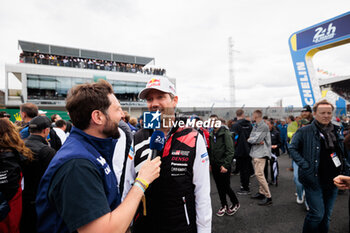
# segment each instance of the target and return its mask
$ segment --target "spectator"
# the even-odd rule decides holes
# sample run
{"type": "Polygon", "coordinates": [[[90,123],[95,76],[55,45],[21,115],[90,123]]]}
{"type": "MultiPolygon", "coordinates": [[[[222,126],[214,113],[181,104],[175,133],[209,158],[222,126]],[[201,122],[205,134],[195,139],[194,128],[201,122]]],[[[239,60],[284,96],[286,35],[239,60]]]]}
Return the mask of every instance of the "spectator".
{"type": "Polygon", "coordinates": [[[301,113],[301,118],[304,119],[308,120],[310,125],[314,119],[312,113],[311,107],[309,105],[305,105],[302,110],[301,113]]]}
{"type": "Polygon", "coordinates": [[[166,70],[158,68],[145,68],[141,65],[133,64],[126,64],[118,62],[105,60],[87,59],[76,57],[67,57],[57,56],[52,54],[48,54],[44,55],[45,54],[29,53],[26,52],[19,55],[20,63],[27,62],[25,63],[41,64],[57,66],[80,68],[94,69],[112,71],[124,72],[141,73],[155,75],[166,75],[166,70]]]}
{"type": "Polygon", "coordinates": [[[197,126],[197,122],[202,122],[202,124],[199,125],[203,125],[203,123],[202,118],[201,120],[197,115],[192,115],[190,119],[191,121],[195,120],[194,126],[195,125],[195,129],[200,133],[205,140],[206,146],[208,150],[210,146],[210,135],[208,130],[203,127],[196,127],[197,126]]]}
{"type": "Polygon", "coordinates": [[[0,114],[0,118],[10,119],[11,117],[11,115],[4,111],[1,111],[0,114]]]}
{"type": "Polygon", "coordinates": [[[331,215],[334,204],[338,191],[336,187],[333,183],[334,178],[339,175],[345,164],[343,160],[344,156],[344,147],[342,138],[338,131],[339,127],[332,124],[331,121],[334,109],[334,106],[326,100],[315,103],[313,110],[315,119],[311,124],[301,128],[295,133],[289,148],[291,156],[299,168],[299,181],[303,184],[305,191],[306,199],[310,209],[306,216],[303,228],[303,232],[328,232],[331,215]]]}
{"type": "MultiPolygon", "coordinates": [[[[212,172],[219,194],[221,205],[221,207],[216,214],[218,216],[222,216],[226,213],[228,215],[232,215],[236,213],[240,207],[239,202],[234,192],[230,186],[231,163],[233,159],[234,155],[234,147],[231,134],[225,125],[220,127],[214,127],[213,131],[210,134],[210,147],[208,151],[209,153],[210,163],[212,172]],[[228,195],[232,204],[233,205],[228,206],[226,198],[226,195],[228,195]]],[[[218,118],[214,116],[210,118],[213,122],[218,121],[218,118]]]]}
{"type": "Polygon", "coordinates": [[[265,167],[265,175],[267,182],[268,180],[268,164],[270,164],[270,168],[271,184],[277,186],[278,184],[278,170],[279,168],[277,159],[280,155],[281,140],[279,131],[275,128],[273,120],[269,120],[266,122],[268,126],[270,131],[271,141],[271,151],[272,155],[270,159],[267,159],[265,167]]]}
{"type": "Polygon", "coordinates": [[[59,120],[63,119],[59,116],[61,115],[56,114],[52,114],[54,115],[51,115],[51,122],[54,123],[58,120],[59,120]]]}
{"type": "Polygon", "coordinates": [[[20,106],[20,113],[22,120],[22,129],[20,132],[21,138],[24,139],[28,137],[29,136],[29,132],[28,128],[30,120],[37,116],[38,114],[38,108],[35,104],[29,103],[25,103],[20,106]]]}
{"type": "Polygon", "coordinates": [[[55,155],[56,151],[48,145],[48,143],[46,139],[50,132],[51,122],[48,117],[44,116],[37,116],[30,121],[29,125],[29,129],[30,135],[24,144],[34,153],[34,159],[31,161],[26,161],[23,165],[24,184],[23,197],[23,211],[21,223],[21,233],[29,232],[27,233],[36,232],[37,215],[35,209],[35,200],[40,180],[54,155],[55,155]]]}
{"type": "Polygon", "coordinates": [[[294,134],[297,130],[298,128],[298,124],[293,115],[289,115],[291,116],[288,116],[287,121],[288,125],[287,130],[287,138],[289,144],[294,134]]]}
{"type": "Polygon", "coordinates": [[[231,129],[233,133],[234,142],[235,146],[235,150],[236,166],[239,165],[241,189],[236,193],[240,195],[245,195],[250,194],[250,190],[249,185],[250,176],[253,170],[251,157],[249,156],[251,145],[247,141],[252,130],[251,122],[245,119],[245,115],[244,110],[240,109],[236,111],[237,121],[232,127],[231,129]]]}
{"type": "Polygon", "coordinates": [[[126,111],[124,111],[124,115],[123,120],[129,127],[132,133],[135,134],[137,132],[137,128],[131,124],[130,123],[130,114],[126,111]]]}
{"type": "Polygon", "coordinates": [[[1,134],[0,146],[0,205],[5,208],[0,208],[0,232],[5,233],[20,233],[20,223],[22,212],[22,196],[21,179],[22,175],[21,162],[23,159],[32,160],[33,156],[31,150],[26,147],[19,134],[15,126],[9,120],[1,118],[0,121],[0,136],[1,134]]]}
{"type": "Polygon", "coordinates": [[[142,129],[143,127],[143,115],[139,115],[141,116],[137,119],[138,121],[138,122],[136,126],[138,129],[142,129]]]}
{"type": "MultiPolygon", "coordinates": [[[[22,104],[20,107],[20,112],[22,119],[22,128],[20,132],[21,137],[22,139],[26,139],[29,135],[29,121],[40,114],[46,116],[45,114],[47,113],[46,111],[38,110],[38,108],[35,104],[29,103],[25,103],[27,104],[22,104]]],[[[51,130],[50,131],[48,138],[47,138],[49,142],[51,147],[58,151],[62,145],[60,140],[55,131],[51,130]]]]}
{"type": "Polygon", "coordinates": [[[258,204],[263,206],[272,204],[272,198],[271,193],[266,180],[264,173],[264,169],[266,161],[266,158],[271,158],[271,139],[269,129],[265,122],[263,121],[262,116],[262,112],[259,110],[255,110],[253,113],[253,119],[256,123],[247,141],[252,145],[250,152],[250,155],[253,159],[255,174],[257,179],[259,183],[259,189],[258,193],[252,196],[253,199],[263,199],[258,204]]]}
{"type": "Polygon", "coordinates": [[[60,139],[62,146],[63,144],[66,140],[67,136],[65,132],[67,125],[66,121],[61,119],[56,121],[55,126],[53,129],[56,133],[57,135],[60,139]]]}
{"type": "Polygon", "coordinates": [[[138,130],[137,123],[137,119],[135,117],[131,117],[129,121],[130,124],[134,127],[135,127],[136,131],[138,130]]]}
{"type": "Polygon", "coordinates": [[[287,144],[288,146],[287,139],[287,130],[288,124],[287,126],[286,121],[285,119],[281,119],[281,121],[279,125],[278,123],[278,128],[280,132],[281,142],[281,147],[282,153],[284,153],[288,152],[288,148],[287,144]]]}

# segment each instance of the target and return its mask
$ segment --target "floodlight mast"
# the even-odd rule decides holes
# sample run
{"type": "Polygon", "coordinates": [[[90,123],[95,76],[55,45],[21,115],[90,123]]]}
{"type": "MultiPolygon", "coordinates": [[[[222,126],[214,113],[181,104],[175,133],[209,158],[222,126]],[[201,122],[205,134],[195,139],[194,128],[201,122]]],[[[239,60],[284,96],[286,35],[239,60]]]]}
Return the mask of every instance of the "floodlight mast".
{"type": "Polygon", "coordinates": [[[229,58],[229,88],[230,100],[230,104],[229,102],[230,107],[235,107],[236,103],[236,89],[235,84],[234,65],[234,53],[239,51],[234,50],[234,43],[231,36],[228,39],[229,58]]]}

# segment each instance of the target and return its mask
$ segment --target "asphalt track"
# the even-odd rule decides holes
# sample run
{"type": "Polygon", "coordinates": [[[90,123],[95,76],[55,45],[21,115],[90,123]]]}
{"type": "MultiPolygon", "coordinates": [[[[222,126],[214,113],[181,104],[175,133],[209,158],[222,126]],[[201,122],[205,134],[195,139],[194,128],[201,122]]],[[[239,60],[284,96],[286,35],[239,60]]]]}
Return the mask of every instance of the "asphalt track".
{"type": "MultiPolygon", "coordinates": [[[[295,187],[293,180],[293,173],[287,170],[291,163],[287,155],[283,154],[279,158],[280,173],[278,187],[270,186],[270,190],[272,194],[273,201],[273,205],[269,206],[261,206],[257,205],[258,201],[250,198],[250,195],[246,196],[237,195],[241,205],[241,207],[235,215],[231,216],[226,216],[220,217],[216,216],[216,212],[220,207],[220,203],[218,193],[213,179],[211,177],[211,191],[213,214],[212,225],[212,232],[217,233],[295,233],[302,232],[303,221],[307,212],[304,205],[300,205],[296,204],[295,187]]],[[[348,228],[349,224],[348,205],[349,195],[347,190],[346,192],[338,195],[333,212],[329,233],[345,233],[349,232],[348,228]]],[[[240,187],[239,176],[231,175],[231,186],[236,193],[240,187]]],[[[254,176],[251,180],[251,184],[252,195],[258,190],[258,184],[254,176]]]]}

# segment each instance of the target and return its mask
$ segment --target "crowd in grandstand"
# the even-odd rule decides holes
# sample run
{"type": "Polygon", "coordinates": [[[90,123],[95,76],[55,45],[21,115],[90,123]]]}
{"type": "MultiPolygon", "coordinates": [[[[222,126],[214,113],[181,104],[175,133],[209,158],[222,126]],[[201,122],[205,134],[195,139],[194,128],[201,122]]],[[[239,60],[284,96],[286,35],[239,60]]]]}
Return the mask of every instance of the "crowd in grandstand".
{"type": "Polygon", "coordinates": [[[158,68],[146,68],[142,65],[126,63],[112,61],[106,60],[98,60],[94,59],[84,58],[65,56],[61,56],[50,54],[23,52],[19,56],[20,63],[27,63],[48,65],[57,66],[78,68],[87,69],[93,69],[109,71],[120,72],[140,73],[144,74],[153,75],[166,75],[166,70],[158,68]]]}
{"type": "Polygon", "coordinates": [[[332,88],[332,91],[338,93],[338,94],[346,99],[349,99],[350,98],[350,94],[349,89],[347,86],[334,85],[332,88]]]}

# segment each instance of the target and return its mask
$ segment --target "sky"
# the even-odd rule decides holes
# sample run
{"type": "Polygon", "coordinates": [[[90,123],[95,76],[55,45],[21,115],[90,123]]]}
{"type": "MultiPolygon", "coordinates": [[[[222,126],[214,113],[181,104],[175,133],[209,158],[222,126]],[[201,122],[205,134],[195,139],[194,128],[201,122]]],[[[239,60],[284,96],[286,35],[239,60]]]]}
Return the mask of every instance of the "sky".
{"type": "MultiPolygon", "coordinates": [[[[0,89],[4,88],[4,63],[13,64],[18,62],[18,40],[22,40],[78,48],[117,53],[154,57],[156,66],[166,69],[169,77],[176,78],[177,93],[179,97],[179,106],[206,106],[225,107],[230,105],[228,38],[232,37],[234,44],[233,68],[234,66],[236,106],[273,106],[281,98],[284,106],[301,106],[301,102],[288,45],[288,38],[292,33],[347,12],[350,8],[350,0],[296,0],[292,1],[262,0],[220,0],[216,1],[196,0],[179,0],[175,1],[157,0],[103,0],[99,1],[87,0],[34,1],[28,0],[18,1],[0,0],[0,89]]],[[[315,54],[313,66],[339,75],[349,75],[350,46],[346,45],[315,54]]],[[[10,87],[16,88],[20,84],[15,80],[10,83],[10,87]]]]}

